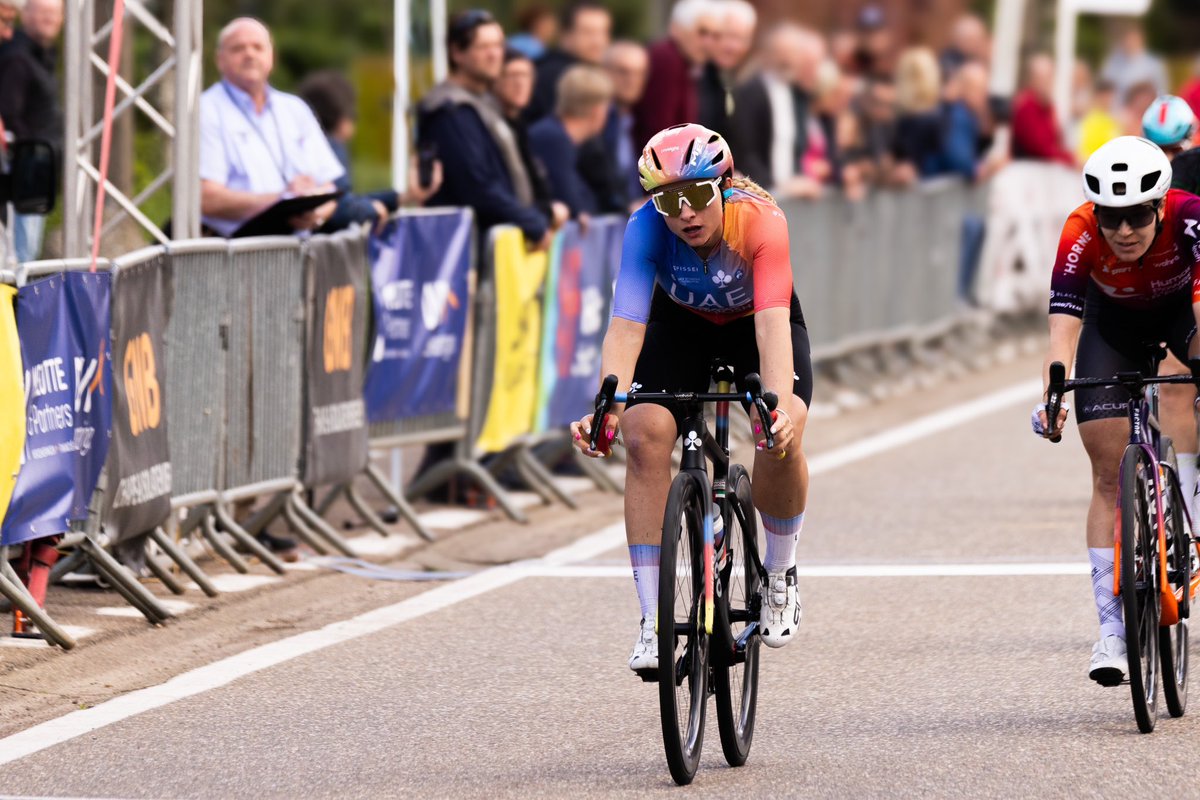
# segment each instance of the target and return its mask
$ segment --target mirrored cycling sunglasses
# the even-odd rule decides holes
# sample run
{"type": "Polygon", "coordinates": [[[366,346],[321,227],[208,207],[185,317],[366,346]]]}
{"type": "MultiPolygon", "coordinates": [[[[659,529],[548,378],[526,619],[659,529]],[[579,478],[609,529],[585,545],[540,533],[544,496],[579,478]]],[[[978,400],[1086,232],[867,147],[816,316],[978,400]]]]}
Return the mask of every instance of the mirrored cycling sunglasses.
{"type": "Polygon", "coordinates": [[[1128,222],[1131,228],[1136,229],[1147,227],[1156,221],[1158,206],[1154,204],[1148,205],[1144,204],[1130,207],[1113,208],[1096,205],[1095,212],[1100,227],[1109,230],[1116,230],[1120,228],[1123,222],[1128,222]]]}
{"type": "Polygon", "coordinates": [[[679,217],[682,213],[684,202],[695,211],[703,210],[721,195],[717,180],[707,180],[679,188],[659,191],[652,195],[653,204],[657,211],[664,216],[671,217],[679,217]]]}

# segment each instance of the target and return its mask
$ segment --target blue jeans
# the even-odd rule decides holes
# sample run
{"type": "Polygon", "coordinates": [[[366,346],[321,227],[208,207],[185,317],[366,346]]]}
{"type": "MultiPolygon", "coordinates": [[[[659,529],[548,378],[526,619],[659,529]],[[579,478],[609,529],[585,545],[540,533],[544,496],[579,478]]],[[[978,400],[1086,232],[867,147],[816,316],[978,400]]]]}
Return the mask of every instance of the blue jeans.
{"type": "Polygon", "coordinates": [[[15,214],[13,220],[13,226],[15,253],[18,262],[25,262],[37,260],[40,255],[46,217],[42,215],[27,215],[15,214]]]}

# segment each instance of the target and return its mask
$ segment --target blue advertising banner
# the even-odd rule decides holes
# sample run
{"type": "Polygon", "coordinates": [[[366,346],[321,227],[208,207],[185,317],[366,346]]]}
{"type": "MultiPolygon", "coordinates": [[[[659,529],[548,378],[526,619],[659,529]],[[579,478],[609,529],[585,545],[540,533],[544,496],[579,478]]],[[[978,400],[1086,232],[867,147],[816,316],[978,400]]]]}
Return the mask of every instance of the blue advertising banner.
{"type": "Polygon", "coordinates": [[[601,350],[612,297],[612,285],[617,266],[612,261],[619,258],[625,220],[609,217],[593,219],[585,234],[573,223],[565,227],[554,252],[545,292],[545,314],[539,386],[540,399],[536,429],[541,430],[567,426],[591,408],[599,381],[601,350]]]}
{"type": "Polygon", "coordinates": [[[110,274],[65,273],[24,286],[18,291],[16,315],[24,372],[27,437],[13,498],[4,522],[0,542],[9,545],[69,531],[71,522],[86,519],[90,500],[108,451],[111,423],[110,274]]]}
{"type": "Polygon", "coordinates": [[[364,390],[368,421],[374,423],[456,411],[459,381],[469,309],[471,253],[473,220],[469,211],[459,209],[445,213],[404,216],[392,222],[383,235],[369,240],[374,313],[374,337],[364,390]]]}

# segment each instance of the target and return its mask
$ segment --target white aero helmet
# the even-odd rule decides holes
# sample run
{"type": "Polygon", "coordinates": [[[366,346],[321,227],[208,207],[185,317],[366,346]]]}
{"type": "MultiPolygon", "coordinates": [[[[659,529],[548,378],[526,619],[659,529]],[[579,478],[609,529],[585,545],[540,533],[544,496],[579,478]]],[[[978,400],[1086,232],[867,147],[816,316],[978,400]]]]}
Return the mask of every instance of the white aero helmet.
{"type": "Polygon", "coordinates": [[[1088,201],[1106,207],[1128,207],[1161,200],[1167,193],[1172,183],[1172,169],[1169,159],[1157,145],[1144,138],[1132,136],[1122,136],[1111,140],[1099,148],[1086,162],[1083,172],[1084,194],[1088,201]]]}

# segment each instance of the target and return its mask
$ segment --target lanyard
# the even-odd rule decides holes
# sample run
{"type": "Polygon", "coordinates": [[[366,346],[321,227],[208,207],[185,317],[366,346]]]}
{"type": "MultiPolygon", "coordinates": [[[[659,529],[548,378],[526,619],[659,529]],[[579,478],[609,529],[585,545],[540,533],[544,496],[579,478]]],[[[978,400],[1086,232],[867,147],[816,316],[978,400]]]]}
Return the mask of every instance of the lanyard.
{"type": "Polygon", "coordinates": [[[226,81],[222,80],[221,84],[226,94],[234,106],[242,115],[260,139],[279,174],[285,187],[289,184],[288,174],[290,166],[278,122],[272,103],[267,105],[275,130],[276,139],[279,149],[279,156],[282,161],[278,160],[259,124],[246,110],[239,102],[226,81]]]}

